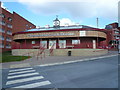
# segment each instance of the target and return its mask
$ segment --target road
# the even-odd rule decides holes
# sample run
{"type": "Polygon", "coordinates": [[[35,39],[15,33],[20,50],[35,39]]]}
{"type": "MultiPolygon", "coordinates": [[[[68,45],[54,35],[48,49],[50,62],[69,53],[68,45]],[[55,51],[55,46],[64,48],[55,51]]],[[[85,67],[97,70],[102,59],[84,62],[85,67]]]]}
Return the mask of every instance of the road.
{"type": "Polygon", "coordinates": [[[101,58],[91,61],[78,62],[74,63],[61,65],[52,66],[42,67],[38,66],[30,67],[15,69],[3,69],[2,72],[3,78],[2,76],[3,82],[3,88],[118,88],[118,56],[112,56],[114,57],[110,57],[99,59],[101,58]]]}

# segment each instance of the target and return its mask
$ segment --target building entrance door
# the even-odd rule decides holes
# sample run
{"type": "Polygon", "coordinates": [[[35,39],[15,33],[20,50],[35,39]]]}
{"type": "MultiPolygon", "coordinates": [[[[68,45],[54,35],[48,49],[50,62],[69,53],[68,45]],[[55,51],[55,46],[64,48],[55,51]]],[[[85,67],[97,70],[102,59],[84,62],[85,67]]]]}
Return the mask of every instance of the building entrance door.
{"type": "Polygon", "coordinates": [[[49,40],[49,49],[54,48],[52,49],[56,49],[56,40],[49,40]]]}
{"type": "Polygon", "coordinates": [[[41,41],[40,44],[41,47],[47,48],[47,41],[41,41]]]}
{"type": "Polygon", "coordinates": [[[59,48],[66,48],[66,40],[59,40],[59,48]]]}
{"type": "Polygon", "coordinates": [[[96,49],[96,40],[93,40],[93,49],[96,49]]]}

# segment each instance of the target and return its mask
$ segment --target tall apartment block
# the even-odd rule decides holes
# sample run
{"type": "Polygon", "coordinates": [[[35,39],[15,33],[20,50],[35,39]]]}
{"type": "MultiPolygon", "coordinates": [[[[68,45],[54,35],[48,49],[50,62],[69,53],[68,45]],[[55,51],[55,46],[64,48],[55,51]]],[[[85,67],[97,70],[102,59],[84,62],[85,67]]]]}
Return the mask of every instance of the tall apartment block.
{"type": "Polygon", "coordinates": [[[12,39],[12,33],[23,31],[30,29],[36,28],[36,26],[21,16],[15,12],[12,13],[5,9],[1,7],[1,1],[0,4],[0,47],[1,51],[7,51],[12,49],[12,45],[13,46],[18,43],[13,42],[12,39]]]}
{"type": "Polygon", "coordinates": [[[120,40],[120,30],[118,26],[118,25],[117,21],[116,23],[112,23],[108,25],[107,24],[105,29],[107,29],[107,35],[108,45],[113,46],[113,48],[118,48],[118,40],[120,40]]]}

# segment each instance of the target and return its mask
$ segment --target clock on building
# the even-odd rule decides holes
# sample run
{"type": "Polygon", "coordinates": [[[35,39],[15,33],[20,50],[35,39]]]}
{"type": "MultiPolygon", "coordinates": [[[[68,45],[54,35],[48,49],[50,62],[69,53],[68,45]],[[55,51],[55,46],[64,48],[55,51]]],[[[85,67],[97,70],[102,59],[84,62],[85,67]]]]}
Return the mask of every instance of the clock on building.
{"type": "Polygon", "coordinates": [[[53,20],[53,27],[57,27],[55,28],[60,27],[60,22],[57,15],[56,14],[56,18],[57,19],[53,20]]]}

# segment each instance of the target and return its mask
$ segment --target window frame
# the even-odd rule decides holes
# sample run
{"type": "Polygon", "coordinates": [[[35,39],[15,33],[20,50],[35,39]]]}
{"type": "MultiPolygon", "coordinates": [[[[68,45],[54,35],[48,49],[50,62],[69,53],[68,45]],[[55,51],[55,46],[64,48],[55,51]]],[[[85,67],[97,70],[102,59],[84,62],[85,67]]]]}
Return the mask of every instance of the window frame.
{"type": "Polygon", "coordinates": [[[80,44],[80,40],[77,40],[77,39],[72,40],[72,44],[80,44]],[[74,42],[73,41],[74,41],[74,42]],[[76,42],[75,41],[76,41],[76,42]]]}

